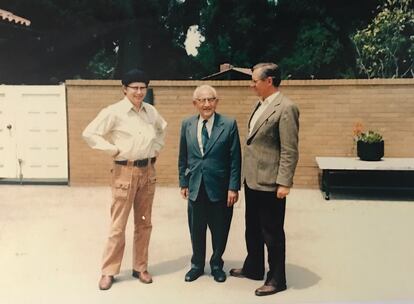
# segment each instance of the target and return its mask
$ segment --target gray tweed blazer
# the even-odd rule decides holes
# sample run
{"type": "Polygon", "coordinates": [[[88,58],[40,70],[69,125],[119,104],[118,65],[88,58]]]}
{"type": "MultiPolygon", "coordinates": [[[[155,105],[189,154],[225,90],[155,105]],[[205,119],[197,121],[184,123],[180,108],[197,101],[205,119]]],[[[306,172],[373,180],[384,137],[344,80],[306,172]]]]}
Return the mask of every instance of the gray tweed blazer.
{"type": "MultiPolygon", "coordinates": [[[[251,133],[247,137],[243,155],[243,170],[244,180],[251,189],[262,191],[275,191],[278,185],[291,187],[293,183],[293,178],[299,155],[298,150],[299,114],[299,109],[293,102],[280,92],[270,103],[266,109],[258,119],[251,133]]],[[[254,112],[253,110],[249,120],[250,121],[254,112]]],[[[254,109],[258,107],[259,103],[257,103],[254,109]]]]}

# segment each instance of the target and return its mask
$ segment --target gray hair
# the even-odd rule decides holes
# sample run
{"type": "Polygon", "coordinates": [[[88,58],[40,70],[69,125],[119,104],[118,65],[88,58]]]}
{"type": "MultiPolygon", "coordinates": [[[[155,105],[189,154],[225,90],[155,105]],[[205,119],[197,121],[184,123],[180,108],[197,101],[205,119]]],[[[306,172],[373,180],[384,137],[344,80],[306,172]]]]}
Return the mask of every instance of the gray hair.
{"type": "Polygon", "coordinates": [[[199,85],[194,91],[193,96],[193,100],[196,100],[198,97],[201,91],[206,90],[208,90],[213,93],[213,97],[218,98],[216,90],[211,86],[209,85],[199,85]]]}
{"type": "Polygon", "coordinates": [[[260,77],[262,80],[268,77],[271,77],[273,81],[273,85],[277,88],[280,84],[281,80],[281,73],[280,69],[278,65],[274,63],[269,62],[267,63],[260,63],[253,66],[252,71],[255,71],[256,69],[260,69],[260,77]]]}

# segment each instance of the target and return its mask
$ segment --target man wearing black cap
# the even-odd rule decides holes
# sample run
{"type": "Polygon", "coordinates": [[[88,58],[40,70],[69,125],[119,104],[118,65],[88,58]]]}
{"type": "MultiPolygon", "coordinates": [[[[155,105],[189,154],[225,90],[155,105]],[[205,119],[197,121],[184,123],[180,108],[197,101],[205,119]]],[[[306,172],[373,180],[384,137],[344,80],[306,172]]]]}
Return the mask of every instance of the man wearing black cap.
{"type": "Polygon", "coordinates": [[[83,133],[83,137],[91,148],[103,151],[112,156],[114,160],[111,186],[112,190],[111,221],[110,233],[103,256],[102,275],[99,284],[99,289],[104,290],[111,288],[115,275],[119,274],[125,245],[125,229],[131,208],[134,212],[133,270],[132,275],[144,283],[152,283],[152,278],[147,269],[148,263],[148,247],[152,228],[151,219],[152,204],[154,196],[156,176],[154,164],[159,153],[164,144],[165,129],[167,124],[155,108],[151,105],[143,102],[149,82],[148,78],[142,70],[134,69],[125,74],[122,80],[122,88],[125,96],[122,100],[103,109],[98,115],[86,128],[83,133]]]}

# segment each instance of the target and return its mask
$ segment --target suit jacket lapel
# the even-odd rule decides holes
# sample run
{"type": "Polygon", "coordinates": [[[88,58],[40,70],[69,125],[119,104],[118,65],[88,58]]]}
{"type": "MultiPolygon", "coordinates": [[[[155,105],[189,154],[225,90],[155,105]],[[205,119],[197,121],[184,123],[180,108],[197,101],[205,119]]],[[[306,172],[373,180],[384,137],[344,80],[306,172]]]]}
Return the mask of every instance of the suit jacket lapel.
{"type": "Polygon", "coordinates": [[[223,125],[224,123],[222,122],[220,114],[216,113],[215,114],[214,122],[213,126],[210,138],[209,138],[204,154],[205,155],[210,151],[212,147],[219,137],[223,131],[224,130],[223,125]]]}
{"type": "Polygon", "coordinates": [[[247,140],[248,140],[253,137],[268,118],[275,112],[277,107],[281,102],[282,98],[282,94],[280,92],[270,103],[266,109],[259,118],[256,122],[255,126],[254,126],[252,131],[248,137],[247,140]]]}
{"type": "Polygon", "coordinates": [[[254,108],[251,112],[248,122],[248,126],[247,126],[249,130],[249,128],[250,124],[254,114],[257,110],[260,105],[260,101],[259,101],[255,104],[254,108]]]}
{"type": "Polygon", "coordinates": [[[198,116],[195,116],[193,120],[190,123],[188,130],[190,136],[189,137],[190,144],[193,146],[194,151],[196,151],[200,156],[202,155],[198,142],[197,134],[198,120],[198,116]]]}

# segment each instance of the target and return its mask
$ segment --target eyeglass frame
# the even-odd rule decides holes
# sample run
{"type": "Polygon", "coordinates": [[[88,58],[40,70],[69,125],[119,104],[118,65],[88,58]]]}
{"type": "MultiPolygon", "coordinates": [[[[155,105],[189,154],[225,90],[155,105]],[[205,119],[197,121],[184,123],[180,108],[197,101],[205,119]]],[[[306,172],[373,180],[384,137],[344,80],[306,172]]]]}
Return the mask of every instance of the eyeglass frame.
{"type": "Polygon", "coordinates": [[[212,103],[216,101],[217,101],[217,97],[210,97],[206,98],[196,98],[195,101],[197,101],[199,103],[205,103],[207,101],[208,103],[212,103]]]}
{"type": "Polygon", "coordinates": [[[135,91],[141,90],[142,91],[147,90],[148,88],[148,86],[131,86],[127,85],[126,87],[131,89],[135,91]]]}

